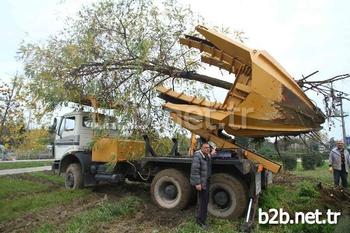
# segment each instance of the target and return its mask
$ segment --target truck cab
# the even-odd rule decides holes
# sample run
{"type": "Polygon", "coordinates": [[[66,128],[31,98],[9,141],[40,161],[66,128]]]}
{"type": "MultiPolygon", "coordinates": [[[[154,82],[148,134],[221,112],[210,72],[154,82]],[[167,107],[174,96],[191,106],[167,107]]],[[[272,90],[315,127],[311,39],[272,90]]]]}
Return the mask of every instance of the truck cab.
{"type": "Polygon", "coordinates": [[[111,136],[117,134],[115,122],[111,121],[112,117],[101,114],[79,111],[66,114],[60,118],[57,124],[55,137],[54,144],[54,156],[55,160],[60,160],[66,155],[71,153],[80,151],[82,152],[91,150],[91,144],[93,140],[94,135],[103,132],[103,134],[111,136]]]}
{"type": "Polygon", "coordinates": [[[57,160],[61,160],[63,156],[72,152],[81,151],[87,151],[91,142],[93,134],[91,113],[87,112],[72,112],[63,116],[62,116],[58,122],[56,132],[54,143],[54,158],[57,160]]]}

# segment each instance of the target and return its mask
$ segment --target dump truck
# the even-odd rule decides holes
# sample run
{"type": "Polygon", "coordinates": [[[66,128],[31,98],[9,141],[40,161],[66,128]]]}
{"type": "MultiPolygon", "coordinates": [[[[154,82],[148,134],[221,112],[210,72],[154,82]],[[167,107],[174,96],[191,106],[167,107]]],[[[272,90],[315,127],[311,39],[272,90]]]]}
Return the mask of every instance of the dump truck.
{"type": "Polygon", "coordinates": [[[198,25],[196,29],[204,38],[187,35],[180,39],[180,43],[191,48],[197,48],[202,54],[202,61],[233,73],[235,77],[223,103],[213,102],[170,89],[164,86],[158,86],[159,97],[165,100],[164,110],[169,111],[172,120],[192,133],[190,151],[186,154],[179,154],[177,139],[173,139],[173,148],[166,154],[157,154],[153,148],[148,136],[144,135],[143,141],[118,138],[115,128],[115,122],[106,120],[108,117],[102,114],[79,111],[66,114],[55,122],[56,133],[53,152],[55,158],[53,169],[64,175],[66,189],[76,189],[108,182],[119,183],[128,180],[149,183],[152,200],[161,208],[170,209],[183,209],[189,204],[195,193],[189,181],[192,158],[191,155],[198,146],[198,139],[214,142],[219,152],[212,159],[212,172],[208,210],[210,214],[222,218],[236,218],[246,213],[248,223],[253,217],[259,194],[271,182],[272,174],[280,171],[281,165],[253,151],[238,145],[233,136],[238,136],[258,138],[267,136],[296,135],[319,129],[324,120],[324,115],[309,99],[289,74],[265,51],[252,50],[220,33],[198,25]],[[104,130],[104,135],[94,133],[96,128],[104,130]]]}

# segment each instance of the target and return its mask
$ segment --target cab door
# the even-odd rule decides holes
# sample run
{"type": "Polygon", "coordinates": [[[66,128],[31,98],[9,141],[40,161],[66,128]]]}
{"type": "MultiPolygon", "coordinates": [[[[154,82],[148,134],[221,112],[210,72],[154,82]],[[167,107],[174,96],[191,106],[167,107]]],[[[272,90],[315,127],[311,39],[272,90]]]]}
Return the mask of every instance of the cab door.
{"type": "Polygon", "coordinates": [[[81,116],[81,122],[79,131],[80,139],[80,146],[83,148],[89,148],[91,145],[93,134],[93,121],[91,115],[92,114],[86,114],[81,116]]]}
{"type": "Polygon", "coordinates": [[[65,116],[67,117],[63,117],[60,123],[56,137],[55,142],[55,159],[60,160],[64,154],[65,154],[69,151],[74,149],[74,147],[79,146],[79,135],[76,134],[76,116],[65,116]]]}

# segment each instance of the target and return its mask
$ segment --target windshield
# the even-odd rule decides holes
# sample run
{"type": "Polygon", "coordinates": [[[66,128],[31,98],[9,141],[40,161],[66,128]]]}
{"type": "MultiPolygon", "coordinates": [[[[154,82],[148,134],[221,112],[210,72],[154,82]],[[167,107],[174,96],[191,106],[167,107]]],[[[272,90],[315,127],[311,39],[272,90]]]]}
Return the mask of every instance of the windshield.
{"type": "Polygon", "coordinates": [[[84,116],[82,122],[82,126],[88,128],[100,129],[105,130],[117,130],[117,128],[116,119],[114,118],[103,115],[99,115],[98,117],[98,121],[96,122],[94,122],[93,118],[90,116],[84,116]]]}

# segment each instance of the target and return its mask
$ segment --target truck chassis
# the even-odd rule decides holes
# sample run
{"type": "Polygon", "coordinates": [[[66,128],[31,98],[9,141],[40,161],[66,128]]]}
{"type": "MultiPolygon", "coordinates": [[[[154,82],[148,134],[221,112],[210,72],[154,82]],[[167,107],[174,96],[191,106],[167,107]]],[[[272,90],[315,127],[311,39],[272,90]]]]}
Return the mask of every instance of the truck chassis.
{"type": "MultiPolygon", "coordinates": [[[[195,198],[195,191],[189,181],[192,158],[188,156],[184,157],[180,156],[176,152],[171,156],[156,156],[147,137],[146,144],[146,152],[145,157],[140,160],[132,161],[119,161],[115,164],[111,164],[92,161],[92,153],[89,151],[81,151],[68,154],[53,163],[53,170],[63,174],[65,178],[65,187],[68,189],[79,189],[84,187],[93,186],[106,182],[115,183],[123,182],[127,179],[131,181],[143,182],[150,184],[151,197],[154,203],[161,208],[178,210],[186,208],[195,198]]],[[[209,213],[217,217],[230,219],[239,217],[243,215],[247,209],[249,199],[256,197],[259,193],[261,189],[267,186],[269,173],[265,170],[258,172],[256,164],[247,159],[235,157],[231,158],[226,158],[214,157],[212,161],[212,173],[210,191],[210,197],[208,209],[209,213]]]]}

